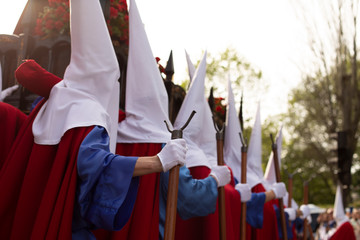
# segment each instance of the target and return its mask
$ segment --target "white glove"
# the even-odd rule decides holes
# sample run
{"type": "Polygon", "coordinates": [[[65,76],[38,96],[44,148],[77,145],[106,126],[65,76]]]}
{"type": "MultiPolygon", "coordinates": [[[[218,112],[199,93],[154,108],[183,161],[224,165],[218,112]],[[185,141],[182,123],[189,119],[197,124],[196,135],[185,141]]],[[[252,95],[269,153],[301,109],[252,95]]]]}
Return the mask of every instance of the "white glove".
{"type": "Polygon", "coordinates": [[[312,219],[310,214],[309,216],[308,214],[307,219],[308,224],[311,224],[312,223],[312,219]]]}
{"type": "Polygon", "coordinates": [[[218,184],[218,187],[220,187],[224,186],[230,182],[231,175],[230,172],[229,168],[226,166],[213,166],[211,169],[210,176],[214,177],[218,184]]]}
{"type": "Polygon", "coordinates": [[[288,212],[289,218],[290,221],[294,221],[296,218],[296,210],[292,208],[285,208],[284,210],[287,214],[288,212]]]}
{"type": "Polygon", "coordinates": [[[251,199],[251,195],[252,195],[250,187],[247,183],[243,184],[242,183],[238,183],[237,185],[236,183],[235,189],[239,191],[241,198],[241,202],[246,202],[250,200],[251,199]]]}
{"type": "Polygon", "coordinates": [[[280,183],[275,183],[271,186],[271,190],[274,192],[276,199],[279,199],[284,197],[286,193],[286,187],[284,183],[282,182],[278,182],[280,183]]]}
{"type": "Polygon", "coordinates": [[[174,139],[167,142],[167,143],[157,156],[158,156],[162,165],[163,169],[164,173],[165,172],[177,165],[184,165],[185,163],[185,159],[187,150],[186,141],[183,139],[174,139]]]}
{"type": "Polygon", "coordinates": [[[303,219],[307,218],[310,214],[310,209],[306,204],[305,206],[304,204],[300,206],[300,211],[302,212],[302,216],[301,214],[300,218],[303,219]]]}

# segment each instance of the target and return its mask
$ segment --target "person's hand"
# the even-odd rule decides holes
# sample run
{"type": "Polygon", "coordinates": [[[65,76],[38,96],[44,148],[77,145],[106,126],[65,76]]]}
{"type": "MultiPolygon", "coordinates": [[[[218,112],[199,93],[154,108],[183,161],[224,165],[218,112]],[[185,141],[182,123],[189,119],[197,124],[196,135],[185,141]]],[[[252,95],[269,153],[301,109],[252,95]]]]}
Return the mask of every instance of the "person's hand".
{"type": "Polygon", "coordinates": [[[161,151],[157,155],[159,158],[163,168],[164,173],[165,172],[177,165],[181,165],[181,166],[185,164],[185,159],[187,150],[186,141],[183,139],[173,139],[168,142],[161,151]]]}
{"type": "Polygon", "coordinates": [[[299,217],[302,219],[303,219],[307,218],[310,214],[310,207],[309,209],[308,205],[304,205],[304,204],[300,206],[300,210],[302,213],[303,214],[299,217]]]}
{"type": "Polygon", "coordinates": [[[284,183],[282,182],[278,182],[280,183],[275,183],[271,186],[271,190],[274,192],[276,199],[279,199],[284,197],[286,193],[286,187],[284,183]]]}
{"type": "Polygon", "coordinates": [[[224,186],[230,182],[231,175],[230,172],[229,168],[226,166],[213,166],[211,169],[210,176],[214,177],[217,182],[218,186],[219,187],[220,187],[224,186]]]}
{"type": "Polygon", "coordinates": [[[290,221],[294,221],[296,218],[296,210],[292,208],[285,208],[284,210],[287,214],[288,212],[289,218],[290,221]]]}
{"type": "Polygon", "coordinates": [[[247,183],[243,184],[242,183],[238,183],[237,185],[236,183],[235,189],[239,191],[241,198],[241,202],[246,202],[250,200],[251,199],[251,195],[252,195],[250,187],[247,183]]]}

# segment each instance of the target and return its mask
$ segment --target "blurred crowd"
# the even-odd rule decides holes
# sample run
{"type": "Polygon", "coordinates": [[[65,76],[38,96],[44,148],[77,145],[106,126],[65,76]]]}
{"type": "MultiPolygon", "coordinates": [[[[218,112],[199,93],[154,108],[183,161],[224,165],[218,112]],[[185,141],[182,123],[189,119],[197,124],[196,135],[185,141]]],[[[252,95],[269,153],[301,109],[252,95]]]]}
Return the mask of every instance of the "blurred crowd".
{"type": "MultiPolygon", "coordinates": [[[[332,236],[336,229],[336,222],[333,216],[334,209],[332,208],[328,208],[327,210],[322,213],[321,212],[317,218],[317,222],[315,230],[315,239],[318,240],[328,240],[332,236]]],[[[354,229],[355,235],[357,240],[360,240],[360,209],[352,208],[351,209],[347,209],[346,214],[349,220],[354,229]]]]}

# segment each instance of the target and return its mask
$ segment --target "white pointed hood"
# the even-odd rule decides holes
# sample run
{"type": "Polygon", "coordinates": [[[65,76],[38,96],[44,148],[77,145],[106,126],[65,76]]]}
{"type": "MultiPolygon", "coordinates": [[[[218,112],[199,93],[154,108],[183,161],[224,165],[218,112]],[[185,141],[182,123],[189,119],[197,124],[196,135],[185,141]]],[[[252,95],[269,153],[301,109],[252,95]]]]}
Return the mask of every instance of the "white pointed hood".
{"type": "Polygon", "coordinates": [[[250,139],[247,156],[248,161],[247,165],[249,170],[250,169],[254,172],[256,176],[252,179],[248,179],[250,186],[253,187],[259,183],[261,183],[264,177],[263,172],[261,158],[262,160],[262,141],[261,128],[260,107],[260,101],[258,104],[255,120],[250,139]]]}
{"type": "MultiPolygon", "coordinates": [[[[264,177],[264,178],[267,184],[266,184],[264,184],[266,189],[269,190],[267,185],[268,183],[270,185],[276,182],[276,176],[275,172],[274,159],[273,152],[271,152],[265,172],[264,177]]],[[[278,157],[279,165],[280,169],[281,167],[281,158],[282,140],[282,126],[281,126],[275,141],[276,141],[278,157]]]]}
{"type": "Polygon", "coordinates": [[[117,60],[100,4],[98,0],[70,0],[70,6],[71,58],[70,63],[65,72],[64,79],[52,88],[48,101],[43,105],[36,118],[33,125],[33,131],[36,143],[50,145],[57,144],[65,132],[71,128],[96,125],[103,126],[107,131],[110,136],[110,145],[111,151],[115,151],[116,135],[116,130],[118,114],[119,87],[118,80],[120,73],[117,60]]]}
{"type": "Polygon", "coordinates": [[[196,71],[188,92],[185,97],[174,124],[174,129],[179,129],[185,124],[191,113],[194,109],[196,113],[187,127],[183,130],[183,138],[186,140],[188,148],[186,159],[186,165],[188,168],[198,166],[206,166],[210,168],[214,165],[217,165],[216,144],[216,133],[212,119],[212,114],[204,94],[204,86],[206,71],[206,51],[196,71]]]}
{"type": "MultiPolygon", "coordinates": [[[[234,177],[240,182],[241,178],[241,150],[242,144],[240,138],[241,129],[239,121],[237,117],[233,92],[231,85],[230,76],[228,79],[228,102],[226,114],[225,130],[224,149],[224,160],[226,164],[232,169],[234,177]]],[[[252,172],[247,172],[247,176],[253,174],[252,172]]]]}
{"type": "Polygon", "coordinates": [[[333,216],[336,221],[337,225],[337,229],[338,228],[344,223],[348,221],[348,218],[345,213],[343,204],[342,193],[342,188],[340,184],[338,184],[336,192],[334,207],[333,216]]]}
{"type": "Polygon", "coordinates": [[[166,120],[171,127],[171,124],[168,115],[168,96],[155,59],[152,53],[150,45],[135,1],[131,0],[129,12],[129,51],[127,71],[126,96],[125,108],[126,118],[118,126],[118,134],[117,141],[125,143],[165,143],[171,139],[171,134],[167,129],[164,120],[166,120]]]}
{"type": "Polygon", "coordinates": [[[186,50],[185,51],[186,57],[188,69],[190,80],[190,84],[192,80],[195,73],[195,68],[191,60],[189,55],[188,54],[186,50]]]}

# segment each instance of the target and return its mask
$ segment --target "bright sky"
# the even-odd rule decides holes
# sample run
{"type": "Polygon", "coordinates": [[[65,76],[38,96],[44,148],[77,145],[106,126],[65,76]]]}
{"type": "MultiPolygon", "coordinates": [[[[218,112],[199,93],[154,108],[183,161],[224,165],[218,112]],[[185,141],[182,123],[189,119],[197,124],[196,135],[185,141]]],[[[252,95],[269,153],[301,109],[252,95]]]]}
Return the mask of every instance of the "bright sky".
{"type": "MultiPolygon", "coordinates": [[[[277,0],[273,1],[263,0],[181,0],[136,0],[154,55],[161,58],[161,63],[165,65],[171,49],[173,51],[175,70],[174,80],[177,84],[187,78],[185,48],[194,63],[200,59],[202,51],[206,50],[213,55],[222,51],[231,46],[237,49],[240,55],[246,58],[252,65],[261,69],[269,86],[267,93],[257,99],[246,99],[246,89],[244,89],[245,106],[247,114],[246,118],[253,118],[256,110],[256,100],[261,100],[261,107],[262,120],[274,113],[280,113],[286,111],[287,96],[290,89],[300,83],[301,75],[298,66],[303,66],[306,61],[306,44],[305,33],[295,15],[294,8],[289,0],[277,0]]],[[[14,0],[8,1],[0,0],[0,34],[11,34],[27,0],[14,0]]],[[[226,86],[226,78],[223,85],[226,86]]]]}

